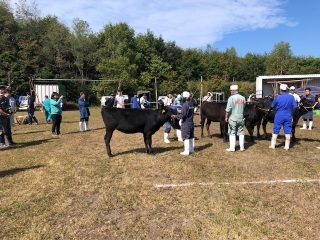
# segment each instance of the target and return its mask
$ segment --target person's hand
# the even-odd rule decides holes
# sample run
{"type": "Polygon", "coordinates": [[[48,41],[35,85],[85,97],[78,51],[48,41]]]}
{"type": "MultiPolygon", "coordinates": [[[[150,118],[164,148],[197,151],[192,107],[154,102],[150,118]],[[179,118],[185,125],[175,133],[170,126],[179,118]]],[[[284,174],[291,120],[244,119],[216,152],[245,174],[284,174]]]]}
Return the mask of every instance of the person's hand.
{"type": "Polygon", "coordinates": [[[228,117],[226,117],[225,120],[225,122],[228,122],[228,117]]]}
{"type": "Polygon", "coordinates": [[[61,95],[60,98],[63,98],[65,96],[61,95]]]}

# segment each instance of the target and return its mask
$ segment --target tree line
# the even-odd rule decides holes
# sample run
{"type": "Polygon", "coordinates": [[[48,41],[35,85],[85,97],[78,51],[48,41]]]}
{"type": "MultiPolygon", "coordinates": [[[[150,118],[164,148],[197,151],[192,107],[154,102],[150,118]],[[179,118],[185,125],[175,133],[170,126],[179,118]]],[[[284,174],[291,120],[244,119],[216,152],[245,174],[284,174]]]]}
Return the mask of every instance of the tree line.
{"type": "Polygon", "coordinates": [[[54,79],[76,79],[78,80],[61,82],[67,87],[67,95],[69,99],[77,99],[79,91],[86,91],[93,97],[99,95],[108,95],[117,89],[118,81],[121,80],[121,88],[125,93],[130,95],[139,90],[149,90],[154,93],[155,78],[158,84],[158,91],[161,96],[170,93],[179,93],[185,90],[191,90],[199,97],[200,80],[202,76],[204,91],[227,91],[230,84],[235,81],[242,86],[242,90],[246,93],[255,89],[254,85],[256,77],[260,75],[311,74],[320,72],[320,58],[309,56],[296,56],[292,53],[290,43],[282,41],[276,44],[271,52],[262,54],[248,53],[243,57],[238,56],[235,47],[228,48],[224,51],[219,51],[211,46],[201,49],[192,48],[182,49],[174,41],[165,42],[161,36],[155,36],[151,29],[144,33],[137,33],[126,22],[114,23],[107,23],[100,32],[93,32],[87,22],[77,18],[73,20],[72,28],[69,28],[53,15],[41,16],[40,11],[36,3],[27,4],[26,0],[20,0],[13,11],[7,0],[0,0],[0,84],[7,84],[9,78],[13,81],[12,86],[15,94],[21,94],[29,90],[29,78],[54,79]],[[100,82],[85,82],[86,79],[92,79],[115,80],[100,82]]]}

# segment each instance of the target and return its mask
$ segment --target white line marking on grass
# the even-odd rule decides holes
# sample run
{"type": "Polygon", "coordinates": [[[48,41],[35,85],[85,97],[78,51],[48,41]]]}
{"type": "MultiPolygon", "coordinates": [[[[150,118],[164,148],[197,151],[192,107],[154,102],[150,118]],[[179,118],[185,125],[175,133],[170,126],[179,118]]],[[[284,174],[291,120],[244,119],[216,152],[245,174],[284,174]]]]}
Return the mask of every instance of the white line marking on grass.
{"type": "Polygon", "coordinates": [[[203,182],[199,183],[192,183],[172,184],[155,184],[155,187],[158,188],[169,188],[186,187],[196,185],[204,186],[217,185],[239,185],[258,184],[266,184],[285,183],[305,183],[303,182],[309,183],[316,182],[320,182],[320,179],[286,179],[282,180],[277,180],[261,181],[241,182],[227,182],[215,183],[211,182],[207,183],[203,182]]]}

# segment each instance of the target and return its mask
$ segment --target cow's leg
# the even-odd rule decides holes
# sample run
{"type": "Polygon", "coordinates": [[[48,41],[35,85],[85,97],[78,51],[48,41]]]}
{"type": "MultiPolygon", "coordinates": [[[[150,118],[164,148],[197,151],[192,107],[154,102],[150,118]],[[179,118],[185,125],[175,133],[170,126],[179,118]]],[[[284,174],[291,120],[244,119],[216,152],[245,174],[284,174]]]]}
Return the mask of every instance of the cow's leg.
{"type": "Polygon", "coordinates": [[[147,154],[148,152],[148,143],[146,133],[143,133],[144,140],[146,151],[147,154]]]}
{"type": "Polygon", "coordinates": [[[114,156],[111,152],[110,143],[113,133],[114,130],[106,130],[106,133],[104,138],[106,146],[108,156],[110,157],[114,156]]]}
{"type": "Polygon", "coordinates": [[[211,138],[210,130],[209,129],[211,122],[211,120],[207,119],[206,126],[207,134],[208,132],[208,137],[211,138]]]}
{"type": "Polygon", "coordinates": [[[264,139],[268,139],[268,135],[266,130],[266,126],[268,122],[268,120],[264,118],[262,124],[263,129],[264,133],[264,139]]]}
{"type": "Polygon", "coordinates": [[[292,135],[291,140],[294,144],[296,142],[295,133],[295,127],[297,126],[292,126],[292,135]]]}
{"type": "Polygon", "coordinates": [[[259,117],[259,118],[257,122],[257,137],[260,138],[261,137],[260,132],[260,127],[262,122],[262,118],[259,117]]]}
{"type": "Polygon", "coordinates": [[[206,118],[202,117],[204,115],[201,115],[201,122],[200,120],[201,128],[201,137],[204,137],[203,133],[204,123],[206,118]]]}
{"type": "Polygon", "coordinates": [[[145,133],[145,137],[146,149],[147,154],[153,154],[152,147],[152,135],[151,133],[147,133],[146,135],[145,133]]]}
{"type": "Polygon", "coordinates": [[[254,124],[253,127],[251,123],[246,123],[245,125],[249,133],[250,137],[250,141],[253,142],[254,142],[253,131],[254,133],[254,124]]]}
{"type": "Polygon", "coordinates": [[[223,142],[228,142],[227,136],[228,128],[227,123],[225,121],[221,121],[220,124],[220,132],[222,139],[223,137],[223,142]]]}

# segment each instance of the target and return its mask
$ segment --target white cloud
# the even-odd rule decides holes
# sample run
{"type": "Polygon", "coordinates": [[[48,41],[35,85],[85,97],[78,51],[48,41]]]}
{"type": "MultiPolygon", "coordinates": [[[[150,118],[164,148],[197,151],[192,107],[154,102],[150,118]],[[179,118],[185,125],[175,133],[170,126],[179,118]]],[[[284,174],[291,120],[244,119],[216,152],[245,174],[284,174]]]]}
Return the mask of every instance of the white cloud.
{"type": "Polygon", "coordinates": [[[283,8],[284,0],[177,0],[108,0],[79,0],[75,1],[59,0],[50,1],[46,0],[36,0],[43,16],[49,14],[57,16],[61,22],[65,23],[70,27],[73,19],[76,18],[87,21],[95,32],[101,31],[104,25],[110,23],[126,22],[131,27],[138,33],[144,33],[149,29],[157,36],[162,35],[165,41],[174,41],[180,46],[184,48],[195,47],[202,47],[220,40],[227,34],[236,32],[260,29],[270,29],[282,25],[293,26],[297,23],[292,22],[285,18],[283,8]]]}

